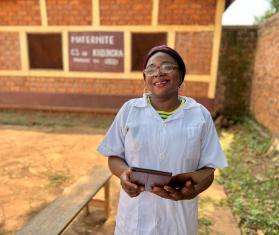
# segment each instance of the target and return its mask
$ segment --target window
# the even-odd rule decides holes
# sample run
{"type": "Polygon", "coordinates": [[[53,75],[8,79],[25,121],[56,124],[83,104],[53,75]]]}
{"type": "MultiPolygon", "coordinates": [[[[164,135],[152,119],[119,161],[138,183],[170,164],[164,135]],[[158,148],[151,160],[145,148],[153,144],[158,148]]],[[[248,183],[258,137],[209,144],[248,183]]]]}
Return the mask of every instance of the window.
{"type": "Polygon", "coordinates": [[[29,60],[30,68],[33,69],[63,69],[62,55],[62,51],[61,34],[55,33],[50,33],[46,34],[29,34],[27,35],[29,55],[29,60]]]}
{"type": "Polygon", "coordinates": [[[132,71],[142,71],[143,63],[144,58],[148,52],[152,47],[164,44],[166,45],[166,39],[167,37],[166,33],[133,33],[132,36],[132,71]]]}

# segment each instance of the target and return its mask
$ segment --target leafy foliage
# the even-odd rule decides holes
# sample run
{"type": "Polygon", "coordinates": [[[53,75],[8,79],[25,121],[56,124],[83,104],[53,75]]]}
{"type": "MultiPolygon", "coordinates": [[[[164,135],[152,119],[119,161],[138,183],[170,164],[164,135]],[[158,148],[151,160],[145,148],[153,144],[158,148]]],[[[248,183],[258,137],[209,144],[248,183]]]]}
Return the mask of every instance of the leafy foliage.
{"type": "Polygon", "coordinates": [[[211,224],[212,226],[212,221],[207,218],[203,217],[201,217],[198,222],[199,224],[199,233],[197,234],[201,235],[205,235],[210,234],[211,230],[210,229],[211,224]]]}
{"type": "Polygon", "coordinates": [[[273,15],[279,12],[279,0],[269,0],[271,5],[271,9],[267,10],[264,15],[259,17],[255,17],[255,23],[260,23],[269,18],[273,15]]]}
{"type": "Polygon", "coordinates": [[[243,124],[240,124],[229,130],[222,131],[223,138],[222,141],[229,135],[233,136],[232,141],[225,150],[230,166],[221,173],[220,181],[225,187],[229,200],[229,204],[233,207],[233,212],[239,216],[240,220],[240,225],[244,234],[255,234],[257,230],[261,230],[266,234],[278,234],[279,228],[279,205],[278,201],[279,195],[279,159],[276,150],[270,152],[271,140],[268,134],[263,134],[259,126],[253,121],[246,118],[243,124]]]}

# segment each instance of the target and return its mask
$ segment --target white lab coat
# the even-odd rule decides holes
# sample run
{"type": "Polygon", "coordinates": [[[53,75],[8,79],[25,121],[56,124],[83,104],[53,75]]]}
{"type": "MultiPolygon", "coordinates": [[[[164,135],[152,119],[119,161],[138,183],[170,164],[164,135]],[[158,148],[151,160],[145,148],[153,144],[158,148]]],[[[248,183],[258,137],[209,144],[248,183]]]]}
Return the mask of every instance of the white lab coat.
{"type": "MultiPolygon", "coordinates": [[[[166,120],[164,122],[157,112],[147,101],[147,96],[145,93],[142,98],[132,99],[125,103],[120,110],[115,118],[104,139],[98,148],[99,152],[106,156],[118,156],[124,159],[130,167],[139,167],[164,171],[172,172],[173,175],[196,170],[205,166],[215,168],[222,168],[227,166],[227,162],[220,145],[216,130],[213,121],[209,112],[206,108],[192,99],[187,97],[183,97],[186,101],[184,107],[179,109],[166,120]]],[[[121,189],[116,222],[115,235],[156,235],[192,235],[197,233],[198,213],[198,197],[191,200],[173,201],[162,198],[149,192],[144,192],[134,198],[130,198],[126,192],[121,189]]]]}

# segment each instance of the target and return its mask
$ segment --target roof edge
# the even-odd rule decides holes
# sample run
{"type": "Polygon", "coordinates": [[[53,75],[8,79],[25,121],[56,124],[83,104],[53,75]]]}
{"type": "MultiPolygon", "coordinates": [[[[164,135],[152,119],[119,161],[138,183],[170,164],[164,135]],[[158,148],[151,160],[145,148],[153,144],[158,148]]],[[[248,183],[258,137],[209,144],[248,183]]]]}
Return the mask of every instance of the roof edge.
{"type": "Polygon", "coordinates": [[[225,3],[225,9],[226,9],[236,0],[226,0],[225,3]]]}

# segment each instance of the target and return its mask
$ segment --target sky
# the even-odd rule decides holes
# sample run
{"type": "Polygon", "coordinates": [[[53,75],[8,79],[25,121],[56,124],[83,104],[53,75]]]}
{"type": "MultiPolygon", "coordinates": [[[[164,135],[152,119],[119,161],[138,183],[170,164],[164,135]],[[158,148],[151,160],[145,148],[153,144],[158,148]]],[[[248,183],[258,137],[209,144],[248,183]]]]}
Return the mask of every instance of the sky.
{"type": "Polygon", "coordinates": [[[262,16],[265,12],[267,10],[270,8],[270,4],[268,0],[236,0],[235,2],[231,4],[229,8],[227,8],[227,9],[223,15],[222,24],[225,25],[253,25],[255,20],[254,19],[255,16],[262,16]]]}

